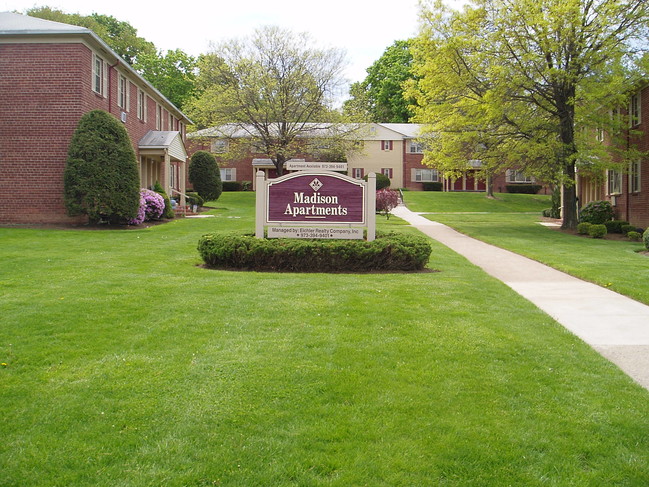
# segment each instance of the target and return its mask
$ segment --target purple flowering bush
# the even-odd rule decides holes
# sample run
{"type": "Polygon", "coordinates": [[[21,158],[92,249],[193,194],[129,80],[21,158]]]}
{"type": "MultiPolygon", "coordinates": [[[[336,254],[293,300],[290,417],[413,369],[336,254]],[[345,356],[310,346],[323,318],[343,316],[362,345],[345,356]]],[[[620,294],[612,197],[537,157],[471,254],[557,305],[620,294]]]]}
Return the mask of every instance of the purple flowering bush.
{"type": "Polygon", "coordinates": [[[376,211],[385,215],[389,220],[390,211],[394,208],[399,205],[399,193],[396,191],[388,189],[383,189],[376,192],[376,211]]]}
{"type": "Polygon", "coordinates": [[[140,190],[140,203],[138,213],[136,217],[128,221],[129,225],[137,225],[149,220],[158,219],[162,216],[165,208],[165,204],[163,196],[153,191],[144,188],[140,190]]]}

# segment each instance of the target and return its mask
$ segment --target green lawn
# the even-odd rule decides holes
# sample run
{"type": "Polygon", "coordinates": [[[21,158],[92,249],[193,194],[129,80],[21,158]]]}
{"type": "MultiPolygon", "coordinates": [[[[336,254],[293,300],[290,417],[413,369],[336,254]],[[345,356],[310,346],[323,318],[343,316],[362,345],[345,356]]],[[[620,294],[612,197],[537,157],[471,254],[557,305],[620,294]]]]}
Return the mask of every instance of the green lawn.
{"type": "Polygon", "coordinates": [[[415,192],[406,194],[406,202],[409,208],[419,212],[434,211],[441,207],[455,209],[451,211],[424,215],[429,219],[446,224],[468,235],[531,258],[573,275],[606,287],[645,303],[649,305],[649,256],[638,252],[645,248],[641,242],[602,240],[568,234],[540,225],[541,216],[540,211],[530,214],[524,214],[538,206],[538,196],[498,194],[496,200],[487,199],[483,194],[415,192]],[[504,208],[511,208],[511,197],[520,197],[518,203],[520,210],[519,214],[504,214],[504,208]],[[464,214],[481,202],[490,209],[488,213],[464,214]]]}
{"type": "MultiPolygon", "coordinates": [[[[254,231],[253,194],[225,192],[208,219],[186,219],[139,230],[62,230],[0,229],[0,363],[0,397],[3,419],[0,423],[0,486],[420,486],[646,486],[649,481],[649,393],[535,307],[435,241],[430,273],[346,275],[230,272],[202,269],[196,249],[198,238],[209,231],[254,231]]],[[[394,217],[379,227],[409,231],[394,217]]]]}
{"type": "Polygon", "coordinates": [[[540,214],[542,210],[551,206],[550,195],[533,195],[498,193],[494,199],[486,198],[485,193],[409,191],[403,193],[409,208],[413,211],[418,212],[451,213],[495,213],[528,212],[540,214]]]}

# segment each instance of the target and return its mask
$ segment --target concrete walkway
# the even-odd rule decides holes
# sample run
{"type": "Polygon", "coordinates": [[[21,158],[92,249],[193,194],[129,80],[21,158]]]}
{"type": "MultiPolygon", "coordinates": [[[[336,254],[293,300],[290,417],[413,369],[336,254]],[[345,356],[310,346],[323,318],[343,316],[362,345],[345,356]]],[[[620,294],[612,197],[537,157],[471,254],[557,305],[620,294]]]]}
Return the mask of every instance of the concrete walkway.
{"type": "Polygon", "coordinates": [[[391,211],[430,237],[447,246],[504,283],[537,306],[612,362],[645,388],[649,389],[649,307],[612,291],[576,278],[527,258],[466,236],[445,225],[431,221],[407,209],[403,204],[391,211]]]}

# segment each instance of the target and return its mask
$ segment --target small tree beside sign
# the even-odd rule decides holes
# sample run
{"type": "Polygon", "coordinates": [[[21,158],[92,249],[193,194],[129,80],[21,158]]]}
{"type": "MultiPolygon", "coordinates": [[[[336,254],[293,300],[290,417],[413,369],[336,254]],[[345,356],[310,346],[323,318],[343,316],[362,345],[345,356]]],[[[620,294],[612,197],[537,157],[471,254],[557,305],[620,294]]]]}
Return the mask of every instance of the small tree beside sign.
{"type": "Polygon", "coordinates": [[[375,239],[376,178],[373,172],[367,182],[329,171],[302,171],[266,181],[264,172],[260,171],[257,174],[256,238],[264,238],[266,229],[270,238],[330,238],[363,239],[363,229],[367,230],[367,240],[371,241],[375,239]]]}

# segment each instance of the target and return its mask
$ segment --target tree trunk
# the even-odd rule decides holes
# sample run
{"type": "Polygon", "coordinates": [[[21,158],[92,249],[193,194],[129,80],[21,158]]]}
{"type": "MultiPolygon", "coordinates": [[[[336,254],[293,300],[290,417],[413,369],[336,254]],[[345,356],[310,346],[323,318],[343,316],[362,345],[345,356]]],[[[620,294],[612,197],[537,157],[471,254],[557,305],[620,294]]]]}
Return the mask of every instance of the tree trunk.
{"type": "Polygon", "coordinates": [[[562,229],[575,229],[578,223],[576,194],[575,173],[575,164],[573,163],[564,168],[564,175],[566,176],[567,182],[563,186],[563,218],[562,229]]]}
{"type": "Polygon", "coordinates": [[[575,145],[574,128],[575,111],[574,104],[574,98],[576,91],[576,87],[570,83],[568,86],[562,86],[556,89],[555,94],[556,95],[560,129],[560,139],[563,146],[562,155],[561,153],[564,179],[563,190],[563,221],[561,229],[575,229],[577,225],[576,190],[576,184],[575,157],[577,153],[577,149],[575,145]]]}
{"type": "Polygon", "coordinates": [[[490,174],[486,176],[486,187],[487,197],[490,198],[494,198],[493,178],[492,178],[491,174],[490,174]]]}

